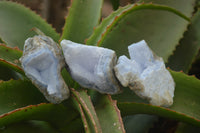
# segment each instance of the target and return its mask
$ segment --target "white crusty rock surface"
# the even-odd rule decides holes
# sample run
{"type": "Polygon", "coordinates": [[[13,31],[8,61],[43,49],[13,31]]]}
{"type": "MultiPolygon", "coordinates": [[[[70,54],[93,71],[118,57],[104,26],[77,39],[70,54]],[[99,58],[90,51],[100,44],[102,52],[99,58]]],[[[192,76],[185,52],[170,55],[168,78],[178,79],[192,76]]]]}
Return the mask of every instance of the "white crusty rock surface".
{"type": "Polygon", "coordinates": [[[71,75],[74,80],[76,81],[83,87],[91,89],[94,89],[102,93],[113,94],[119,93],[121,91],[121,87],[114,74],[114,66],[116,63],[116,56],[115,51],[104,48],[79,44],[68,40],[62,40],[61,43],[62,48],[67,66],[69,67],[67,68],[71,75]]]}
{"type": "Polygon", "coordinates": [[[35,36],[31,38],[28,38],[25,42],[24,48],[23,55],[20,59],[23,68],[27,76],[39,89],[44,95],[49,102],[54,103],[59,103],[68,98],[69,96],[69,91],[67,86],[62,78],[61,74],[61,69],[64,67],[65,63],[64,58],[62,55],[62,51],[61,51],[59,46],[50,38],[46,36],[42,36],[38,35],[40,36],[35,36]]]}
{"type": "Polygon", "coordinates": [[[159,106],[165,106],[167,107],[173,104],[173,100],[175,84],[172,77],[169,72],[166,68],[162,58],[155,55],[148,46],[144,40],[137,43],[130,45],[128,48],[131,59],[131,60],[124,56],[119,57],[117,64],[114,69],[115,69],[115,72],[116,76],[120,82],[124,87],[128,87],[132,90],[139,96],[141,97],[149,100],[151,104],[159,106]]]}

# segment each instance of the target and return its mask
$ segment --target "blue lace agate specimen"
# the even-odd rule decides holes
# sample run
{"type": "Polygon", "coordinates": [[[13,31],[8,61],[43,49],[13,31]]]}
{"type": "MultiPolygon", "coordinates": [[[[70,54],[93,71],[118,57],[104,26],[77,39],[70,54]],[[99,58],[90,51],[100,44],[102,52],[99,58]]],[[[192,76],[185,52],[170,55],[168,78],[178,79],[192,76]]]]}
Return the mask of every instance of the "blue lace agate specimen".
{"type": "Polygon", "coordinates": [[[172,77],[169,72],[166,68],[164,62],[162,58],[155,55],[148,46],[145,41],[141,41],[133,44],[128,47],[129,53],[131,59],[129,59],[125,56],[123,56],[119,57],[117,64],[114,69],[115,69],[115,72],[116,76],[120,82],[124,87],[128,87],[132,90],[139,96],[141,97],[149,100],[151,104],[161,106],[165,106],[167,107],[173,104],[173,98],[174,94],[175,84],[172,77]]]}
{"type": "Polygon", "coordinates": [[[40,36],[35,36],[31,38],[28,38],[25,42],[24,48],[23,55],[20,59],[23,68],[27,77],[31,80],[33,84],[35,84],[44,95],[49,102],[53,103],[59,103],[64,100],[68,98],[70,93],[69,92],[68,88],[63,79],[61,75],[61,70],[64,66],[65,64],[61,49],[60,48],[52,39],[46,36],[42,36],[38,35],[40,36]]]}
{"type": "Polygon", "coordinates": [[[67,66],[70,73],[73,79],[76,81],[83,87],[96,90],[102,93],[111,94],[116,94],[120,92],[121,91],[121,87],[114,74],[114,67],[116,63],[117,58],[115,52],[112,50],[100,47],[83,45],[81,44],[75,43],[71,41],[67,40],[62,40],[61,43],[62,48],[67,66]]]}

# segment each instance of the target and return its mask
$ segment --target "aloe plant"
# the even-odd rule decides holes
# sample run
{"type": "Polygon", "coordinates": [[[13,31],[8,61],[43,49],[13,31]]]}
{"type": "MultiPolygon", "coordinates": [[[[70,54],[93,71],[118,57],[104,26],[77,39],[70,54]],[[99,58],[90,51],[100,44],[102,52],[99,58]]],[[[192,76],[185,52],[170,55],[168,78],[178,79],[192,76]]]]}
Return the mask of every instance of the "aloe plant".
{"type": "Polygon", "coordinates": [[[74,133],[78,132],[95,133],[126,133],[156,132],[159,127],[161,133],[163,125],[159,122],[165,121],[169,124],[171,123],[175,124],[168,128],[164,127],[165,131],[182,132],[200,132],[200,99],[200,81],[196,77],[188,75],[197,67],[191,64],[199,62],[200,34],[200,20],[198,2],[197,0],[141,0],[136,3],[130,4],[124,7],[119,7],[119,1],[111,1],[115,11],[106,18],[101,21],[101,11],[103,0],[73,0],[64,26],[63,31],[61,36],[46,22],[39,16],[27,8],[19,4],[12,2],[0,1],[0,85],[0,132],[4,133],[13,132],[29,132],[54,133],[63,132],[74,133]],[[26,76],[21,66],[19,59],[22,55],[22,51],[25,40],[29,37],[36,35],[33,28],[37,28],[52,39],[59,44],[61,40],[66,39],[78,43],[108,48],[116,51],[117,56],[124,55],[128,55],[127,46],[133,43],[141,40],[145,40],[156,54],[163,58],[176,84],[173,105],[168,108],[151,105],[145,100],[139,98],[131,91],[127,88],[123,88],[123,93],[115,95],[101,94],[88,88],[82,88],[74,81],[65,68],[62,72],[62,75],[71,92],[70,96],[71,97],[59,104],[49,103],[45,98],[26,76]]]}

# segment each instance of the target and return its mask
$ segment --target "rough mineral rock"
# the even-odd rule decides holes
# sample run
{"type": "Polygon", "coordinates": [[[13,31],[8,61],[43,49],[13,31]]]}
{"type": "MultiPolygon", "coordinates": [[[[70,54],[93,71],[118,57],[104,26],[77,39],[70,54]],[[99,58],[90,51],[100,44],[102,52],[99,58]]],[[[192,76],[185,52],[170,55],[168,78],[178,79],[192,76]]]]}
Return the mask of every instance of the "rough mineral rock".
{"type": "Polygon", "coordinates": [[[148,46],[145,41],[140,41],[140,42],[133,44],[128,47],[131,60],[130,60],[125,56],[121,56],[118,61],[117,65],[114,67],[116,76],[120,82],[124,87],[128,87],[132,90],[139,96],[141,97],[149,100],[151,104],[161,106],[169,106],[173,104],[173,100],[175,84],[172,77],[166,68],[162,58],[159,57],[154,54],[148,46]]]}
{"type": "Polygon", "coordinates": [[[121,88],[121,87],[116,78],[114,75],[114,70],[113,68],[116,63],[116,56],[115,51],[104,48],[84,45],[72,42],[68,40],[63,40],[61,43],[62,49],[64,54],[65,60],[68,66],[68,69],[73,79],[78,82],[81,86],[87,88],[94,89],[102,93],[113,94],[119,93],[121,88]]]}
{"type": "Polygon", "coordinates": [[[35,84],[44,95],[48,101],[52,102],[53,103],[59,103],[61,102],[69,97],[69,91],[67,86],[62,78],[61,73],[61,69],[64,67],[65,63],[64,58],[61,51],[59,46],[50,38],[46,36],[35,36],[31,38],[28,38],[25,42],[24,48],[23,55],[20,59],[21,63],[26,75],[31,80],[33,84],[35,84]]]}

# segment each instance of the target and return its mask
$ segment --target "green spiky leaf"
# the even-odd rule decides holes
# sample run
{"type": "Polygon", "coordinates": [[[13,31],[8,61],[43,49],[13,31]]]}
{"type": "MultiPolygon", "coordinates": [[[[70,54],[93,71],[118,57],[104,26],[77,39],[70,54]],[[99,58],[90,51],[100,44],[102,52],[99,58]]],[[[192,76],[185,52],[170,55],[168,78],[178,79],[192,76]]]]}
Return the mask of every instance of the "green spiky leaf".
{"type": "Polygon", "coordinates": [[[7,65],[2,65],[0,60],[0,82],[2,80],[7,81],[11,79],[18,79],[19,77],[14,71],[7,67],[7,65]]]}
{"type": "Polygon", "coordinates": [[[188,29],[188,31],[184,34],[184,38],[180,41],[180,43],[177,47],[172,56],[170,56],[169,61],[167,65],[172,69],[176,71],[180,71],[181,70],[185,72],[185,73],[189,73],[188,72],[198,53],[200,48],[200,14],[200,10],[199,10],[192,19],[192,22],[188,29]]]}
{"type": "MultiPolygon", "coordinates": [[[[135,42],[145,39],[149,45],[156,54],[163,57],[166,62],[168,58],[172,53],[179,41],[187,27],[188,21],[184,20],[185,16],[176,10],[166,6],[157,5],[153,4],[140,4],[138,5],[129,5],[122,11],[115,15],[112,15],[103,21],[109,21],[109,23],[103,23],[95,30],[94,34],[90,37],[87,43],[90,44],[97,44],[99,46],[110,48],[116,51],[117,55],[127,54],[127,46],[135,42]],[[173,27],[175,28],[168,28],[173,27]]],[[[173,4],[175,4],[179,1],[179,4],[175,7],[184,11],[183,13],[187,15],[187,17],[191,17],[193,9],[194,0],[186,1],[182,2],[181,0],[172,1],[171,0],[168,5],[173,7],[173,4]]],[[[165,3],[163,0],[159,3],[165,3]]]]}
{"type": "Polygon", "coordinates": [[[0,28],[0,38],[8,45],[14,47],[16,46],[20,48],[21,49],[23,49],[24,41],[29,37],[31,37],[36,34],[32,29],[36,27],[46,34],[48,36],[49,36],[54,39],[54,41],[58,42],[59,38],[59,34],[48,24],[39,16],[33,12],[29,9],[19,4],[14,3],[12,2],[4,1],[0,1],[0,28]]]}
{"type": "Polygon", "coordinates": [[[31,105],[38,104],[42,102],[47,102],[43,96],[38,90],[35,86],[33,86],[31,82],[26,80],[12,80],[8,81],[0,81],[0,114],[6,113],[15,109],[26,106],[31,105]]]}
{"type": "Polygon", "coordinates": [[[117,133],[125,133],[125,131],[121,115],[116,103],[118,101],[114,101],[111,97],[110,95],[102,95],[98,97],[98,102],[97,102],[95,107],[100,123],[101,124],[103,133],[112,133],[110,132],[117,133]]]}
{"type": "Polygon", "coordinates": [[[140,103],[132,102],[126,101],[128,102],[121,102],[118,104],[120,109],[121,110],[123,115],[131,115],[140,113],[151,114],[157,115],[185,122],[199,126],[200,126],[200,115],[199,111],[200,105],[199,99],[200,95],[200,81],[194,77],[185,75],[184,73],[171,71],[171,73],[175,81],[176,85],[174,97],[174,103],[169,109],[167,108],[149,105],[149,104],[140,103]]]}
{"type": "Polygon", "coordinates": [[[73,89],[72,88],[72,92],[74,96],[75,101],[74,99],[75,104],[77,107],[82,117],[82,120],[84,124],[85,130],[87,132],[102,133],[102,129],[100,125],[99,120],[96,114],[94,107],[90,98],[84,90],[77,91],[73,89]]]}
{"type": "Polygon", "coordinates": [[[12,48],[7,46],[3,44],[0,44],[0,65],[2,65],[6,66],[11,69],[24,75],[24,73],[21,67],[21,65],[19,59],[22,55],[22,51],[17,48],[12,48]]]}
{"type": "Polygon", "coordinates": [[[79,43],[84,43],[85,39],[87,39],[92,33],[94,28],[99,22],[101,16],[102,0],[73,0],[72,3],[72,4],[69,10],[68,16],[67,16],[63,32],[61,39],[66,39],[79,43]]]}
{"type": "Polygon", "coordinates": [[[61,131],[67,131],[66,126],[67,128],[66,124],[70,122],[72,120],[77,117],[77,113],[74,109],[69,106],[68,107],[61,104],[42,103],[38,105],[30,105],[26,107],[20,108],[19,108],[8,113],[7,113],[0,115],[0,127],[9,125],[10,124],[21,122],[29,120],[37,120],[44,121],[48,122],[61,131]]]}

